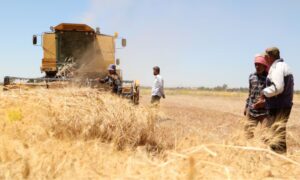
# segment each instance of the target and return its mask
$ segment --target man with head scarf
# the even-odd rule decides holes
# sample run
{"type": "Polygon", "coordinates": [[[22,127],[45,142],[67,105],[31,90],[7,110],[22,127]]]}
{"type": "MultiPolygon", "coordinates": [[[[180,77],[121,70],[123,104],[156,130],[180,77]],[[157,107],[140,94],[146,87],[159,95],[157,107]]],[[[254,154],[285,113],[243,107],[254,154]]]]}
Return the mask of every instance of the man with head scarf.
{"type": "Polygon", "coordinates": [[[267,111],[264,106],[261,107],[256,109],[252,106],[259,100],[262,90],[266,87],[266,80],[268,72],[269,66],[269,65],[264,56],[265,55],[256,55],[254,63],[256,71],[249,76],[249,93],[248,97],[246,101],[246,106],[243,114],[247,116],[247,121],[245,126],[245,130],[246,138],[250,139],[254,137],[254,130],[260,121],[261,124],[265,118],[267,115],[267,111]]]}

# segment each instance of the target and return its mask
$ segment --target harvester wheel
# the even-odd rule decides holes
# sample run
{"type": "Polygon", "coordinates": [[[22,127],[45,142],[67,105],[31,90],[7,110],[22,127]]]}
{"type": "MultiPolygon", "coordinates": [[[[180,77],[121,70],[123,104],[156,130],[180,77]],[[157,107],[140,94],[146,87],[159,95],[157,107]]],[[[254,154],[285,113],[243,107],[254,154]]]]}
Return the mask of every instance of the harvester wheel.
{"type": "Polygon", "coordinates": [[[57,72],[51,71],[47,71],[46,74],[46,78],[55,78],[57,72]]]}
{"type": "Polygon", "coordinates": [[[10,78],[6,76],[5,78],[4,76],[4,84],[3,85],[5,86],[10,85],[10,78]]]}
{"type": "Polygon", "coordinates": [[[10,78],[7,76],[4,77],[3,87],[3,91],[7,91],[9,88],[8,87],[10,84],[10,78]]]}

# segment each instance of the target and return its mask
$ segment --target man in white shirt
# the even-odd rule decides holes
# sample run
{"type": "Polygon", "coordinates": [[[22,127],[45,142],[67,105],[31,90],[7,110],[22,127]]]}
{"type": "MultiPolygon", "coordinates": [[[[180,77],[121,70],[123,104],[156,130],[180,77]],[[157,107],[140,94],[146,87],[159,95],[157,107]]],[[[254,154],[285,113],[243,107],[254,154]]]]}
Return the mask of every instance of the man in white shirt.
{"type": "Polygon", "coordinates": [[[286,125],[288,121],[291,111],[293,104],[294,84],[294,80],[293,75],[289,67],[285,62],[280,56],[280,50],[276,47],[266,49],[267,59],[271,65],[267,79],[267,87],[262,91],[261,100],[253,106],[259,108],[260,106],[265,104],[268,111],[268,117],[267,126],[270,127],[273,132],[273,139],[268,140],[270,144],[270,148],[274,151],[278,153],[286,153],[287,149],[286,144],[286,125]]]}
{"type": "Polygon", "coordinates": [[[158,66],[154,66],[156,67],[153,67],[153,75],[155,76],[155,80],[154,80],[152,88],[152,91],[151,96],[152,94],[151,103],[154,104],[158,104],[160,101],[161,97],[164,98],[165,98],[164,87],[164,81],[161,75],[160,74],[160,68],[158,66]]]}

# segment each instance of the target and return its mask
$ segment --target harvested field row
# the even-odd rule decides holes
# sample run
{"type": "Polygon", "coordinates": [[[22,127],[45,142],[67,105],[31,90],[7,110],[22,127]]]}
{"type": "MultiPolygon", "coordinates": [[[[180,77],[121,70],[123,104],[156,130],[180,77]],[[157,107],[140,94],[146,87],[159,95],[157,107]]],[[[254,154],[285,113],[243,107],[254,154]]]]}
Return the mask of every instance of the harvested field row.
{"type": "MultiPolygon", "coordinates": [[[[124,100],[108,94],[89,89],[71,89],[52,90],[38,89],[27,91],[17,91],[1,92],[0,125],[1,130],[0,141],[0,179],[7,179],[84,179],[88,178],[97,179],[101,178],[114,179],[225,179],[297,178],[300,174],[300,160],[298,122],[296,117],[299,117],[299,109],[295,107],[289,125],[289,134],[288,139],[289,151],[286,157],[272,153],[260,140],[260,136],[266,133],[261,129],[257,128],[257,137],[250,141],[245,141],[243,134],[243,126],[244,118],[239,111],[244,102],[242,97],[228,98],[230,97],[212,96],[170,95],[163,101],[159,110],[148,106],[148,97],[143,95],[141,106],[135,106],[124,100]],[[230,98],[232,103],[227,103],[230,98]]],[[[295,106],[299,105],[297,100],[295,106]]]]}

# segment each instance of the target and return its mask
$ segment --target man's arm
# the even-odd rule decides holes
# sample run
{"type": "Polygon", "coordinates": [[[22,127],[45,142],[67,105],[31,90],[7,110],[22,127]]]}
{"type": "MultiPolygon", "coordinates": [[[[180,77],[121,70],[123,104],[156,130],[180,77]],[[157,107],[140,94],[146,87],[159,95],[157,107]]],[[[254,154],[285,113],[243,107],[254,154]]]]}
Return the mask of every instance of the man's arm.
{"type": "Polygon", "coordinates": [[[160,93],[161,93],[163,98],[165,98],[164,87],[164,80],[162,79],[161,78],[159,84],[160,88],[159,86],[160,93]]]}
{"type": "Polygon", "coordinates": [[[246,105],[244,110],[244,114],[246,117],[247,113],[247,110],[249,106],[250,101],[251,89],[252,89],[251,82],[251,74],[249,77],[249,88],[248,97],[246,101],[246,105]]]}
{"type": "Polygon", "coordinates": [[[107,76],[104,78],[99,80],[100,83],[107,83],[109,81],[109,77],[107,76]]]}
{"type": "Polygon", "coordinates": [[[284,80],[284,70],[283,63],[278,63],[277,62],[276,67],[273,71],[270,78],[271,78],[272,82],[271,86],[268,87],[263,90],[263,94],[268,98],[279,95],[280,94],[284,91],[284,85],[285,87],[284,80]]]}

